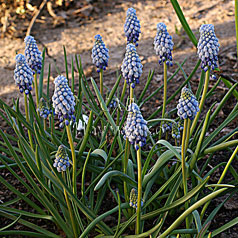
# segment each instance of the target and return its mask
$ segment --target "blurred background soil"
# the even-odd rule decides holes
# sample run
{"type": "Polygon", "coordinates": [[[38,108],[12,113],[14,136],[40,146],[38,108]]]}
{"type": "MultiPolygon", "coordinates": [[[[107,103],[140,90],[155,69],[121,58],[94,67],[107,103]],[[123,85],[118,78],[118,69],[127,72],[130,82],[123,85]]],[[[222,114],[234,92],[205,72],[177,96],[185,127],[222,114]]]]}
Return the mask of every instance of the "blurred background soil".
{"type": "MultiPolygon", "coordinates": [[[[11,104],[12,98],[20,97],[20,104],[22,98],[14,82],[13,73],[15,66],[15,57],[17,53],[24,53],[24,38],[29,30],[36,40],[41,51],[46,47],[45,73],[44,79],[47,80],[48,67],[51,63],[51,93],[54,87],[52,83],[54,79],[58,74],[55,65],[59,68],[60,74],[65,74],[63,44],[66,48],[69,66],[71,65],[71,60],[76,53],[81,56],[84,72],[88,78],[92,77],[97,80],[98,76],[96,69],[92,64],[91,55],[95,35],[100,34],[109,51],[110,56],[108,69],[104,72],[104,82],[109,89],[114,85],[117,73],[120,73],[120,67],[124,57],[126,42],[123,28],[126,16],[126,12],[129,7],[135,8],[141,24],[141,35],[137,51],[142,61],[143,67],[143,73],[140,85],[136,87],[136,94],[140,93],[144,86],[150,69],[156,71],[146,96],[163,84],[163,67],[159,66],[158,59],[153,48],[153,43],[156,32],[157,23],[164,22],[175,43],[173,52],[174,66],[168,69],[168,76],[172,75],[177,67],[176,62],[182,63],[186,57],[186,62],[183,67],[187,76],[191,73],[197,61],[196,49],[190,41],[183,29],[169,0],[141,0],[135,1],[113,0],[69,0],[65,1],[61,0],[47,1],[0,0],[0,77],[0,98],[11,104]],[[29,26],[31,19],[39,13],[30,30],[29,26]]],[[[197,38],[199,37],[199,28],[201,24],[208,23],[214,24],[216,34],[220,42],[219,65],[223,74],[238,81],[238,73],[236,59],[235,19],[234,0],[178,0],[185,16],[192,30],[197,38]]],[[[238,197],[236,196],[223,209],[216,218],[211,227],[219,227],[238,215],[238,197]]],[[[161,105],[163,94],[158,94],[142,108],[144,114],[148,116],[161,105]]],[[[227,88],[220,82],[215,95],[210,99],[206,101],[205,110],[215,102],[219,102],[227,92],[227,88]]],[[[217,124],[224,120],[236,103],[235,99],[230,99],[225,109],[220,113],[217,121],[211,126],[211,130],[215,129],[217,124]]],[[[185,79],[180,71],[175,78],[168,84],[168,97],[172,94],[185,79]]],[[[194,93],[198,84],[201,71],[199,68],[190,82],[194,93]]],[[[219,237],[238,237],[238,228],[234,227],[223,234],[219,237]]],[[[230,154],[225,152],[216,154],[216,164],[229,158],[230,154]]],[[[0,200],[6,201],[12,194],[0,190],[0,200]]],[[[226,128],[226,133],[238,126],[237,120],[226,128]]],[[[6,123],[0,119],[1,128],[5,127],[6,123]]],[[[175,107],[178,97],[175,98],[171,107],[175,107]]],[[[209,88],[215,84],[216,80],[211,80],[209,88]]],[[[219,204],[222,200],[217,199],[213,205],[219,204]]],[[[233,166],[238,169],[237,160],[233,166]]],[[[217,177],[214,182],[219,178],[219,170],[217,177]]]]}

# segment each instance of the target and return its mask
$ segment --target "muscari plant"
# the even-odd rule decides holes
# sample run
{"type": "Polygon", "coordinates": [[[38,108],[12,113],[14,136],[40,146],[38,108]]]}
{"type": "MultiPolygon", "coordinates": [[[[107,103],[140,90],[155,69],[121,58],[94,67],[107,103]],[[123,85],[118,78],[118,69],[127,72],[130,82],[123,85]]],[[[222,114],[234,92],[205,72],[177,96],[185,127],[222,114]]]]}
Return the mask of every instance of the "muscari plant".
{"type": "MultiPolygon", "coordinates": [[[[147,96],[150,83],[153,79],[154,71],[150,72],[145,83],[142,74],[142,65],[134,44],[138,43],[138,31],[130,31],[135,35],[131,37],[126,47],[126,54],[121,67],[122,74],[118,77],[112,89],[107,88],[109,94],[105,100],[94,79],[89,82],[85,77],[79,56],[77,54],[71,65],[72,76],[70,79],[65,47],[64,47],[66,76],[62,73],[54,79],[54,91],[50,87],[50,66],[48,72],[46,92],[43,87],[45,51],[39,54],[36,42],[29,38],[33,45],[25,53],[30,51],[32,56],[30,62],[20,53],[16,58],[16,67],[14,78],[22,97],[24,93],[25,111],[21,110],[19,98],[13,100],[12,107],[0,99],[0,115],[13,130],[13,134],[0,130],[0,151],[1,170],[6,169],[25,187],[24,191],[19,191],[4,177],[0,176],[0,183],[7,189],[12,191],[17,197],[9,201],[3,201],[0,205],[0,215],[7,220],[8,224],[0,229],[0,236],[49,237],[195,237],[214,237],[238,223],[237,217],[215,230],[209,228],[215,216],[227,200],[237,191],[238,175],[231,162],[237,158],[238,140],[234,139],[238,129],[233,129],[227,134],[221,131],[238,117],[238,101],[224,120],[211,132],[212,125],[219,116],[219,112],[225,107],[229,98],[233,97],[237,101],[237,83],[233,85],[226,83],[228,90],[215,109],[213,105],[207,105],[205,101],[214,94],[222,78],[218,78],[216,84],[209,89],[210,70],[216,70],[219,45],[212,25],[201,25],[199,44],[189,27],[176,0],[170,0],[184,28],[191,40],[198,48],[199,59],[192,72],[185,73],[184,67],[186,60],[169,69],[174,73],[164,83],[173,81],[181,70],[185,80],[168,99],[163,85],[147,96]],[[164,103],[156,109],[145,113],[146,102],[159,97],[164,103]],[[212,160],[218,151],[226,151],[231,156],[211,168],[212,160]],[[196,91],[189,84],[201,64],[202,69],[200,81],[196,91]],[[83,119],[83,115],[90,115],[84,127],[84,135],[79,137],[77,131],[77,122],[83,119]],[[210,205],[215,197],[226,195],[225,199],[216,207],[210,205]],[[222,173],[217,183],[211,183],[210,178],[219,169],[222,173]],[[38,92],[39,105],[33,101],[32,91],[38,92]],[[34,91],[32,85],[34,72],[40,74],[39,79],[34,81],[34,91]],[[15,205],[22,200],[26,206],[21,210],[15,205]],[[225,183],[224,178],[229,170],[232,179],[225,183]],[[95,129],[100,122],[104,126],[98,134],[95,129]],[[107,222],[105,218],[116,217],[115,222],[107,222]],[[33,221],[39,220],[48,225],[44,227],[33,221]],[[15,229],[16,224],[22,224],[22,230],[15,229]],[[124,80],[123,88],[120,90],[120,80],[124,80]],[[170,109],[162,116],[165,106],[170,109]],[[18,175],[19,169],[24,177],[18,175]],[[78,75],[74,74],[76,67],[78,75]],[[136,86],[140,82],[140,89],[136,86]]],[[[93,52],[93,62],[100,71],[109,63],[104,44],[98,35],[93,52]]],[[[161,48],[164,65],[171,60],[172,42],[165,25],[160,23],[162,38],[157,37],[158,43],[162,46],[170,42],[167,53],[161,48]]],[[[135,17],[135,10],[128,10],[127,19],[132,25],[135,17]]]]}

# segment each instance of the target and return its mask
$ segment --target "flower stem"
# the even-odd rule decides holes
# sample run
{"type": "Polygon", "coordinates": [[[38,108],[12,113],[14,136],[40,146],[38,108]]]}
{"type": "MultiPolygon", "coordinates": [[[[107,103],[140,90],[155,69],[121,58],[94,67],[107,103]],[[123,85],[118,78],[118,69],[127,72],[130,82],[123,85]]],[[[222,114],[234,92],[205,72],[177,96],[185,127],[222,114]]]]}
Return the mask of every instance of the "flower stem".
{"type": "Polygon", "coordinates": [[[73,192],[76,196],[77,191],[76,186],[76,166],[77,168],[76,158],[74,146],[73,141],[72,135],[70,127],[70,125],[67,125],[66,128],[68,138],[71,150],[72,155],[73,169],[72,180],[73,192]]]}
{"type": "MultiPolygon", "coordinates": [[[[34,79],[35,92],[36,98],[36,105],[38,109],[39,107],[39,102],[38,87],[37,77],[37,73],[35,70],[34,79]]],[[[37,113],[39,117],[39,113],[37,109],[37,113]]]]}
{"type": "Polygon", "coordinates": [[[134,90],[130,85],[130,104],[134,102],[134,95],[133,94],[134,90]]]}
{"type": "Polygon", "coordinates": [[[100,74],[99,72],[100,76],[100,93],[103,98],[103,71],[104,70],[100,69],[100,74]]]}
{"type": "Polygon", "coordinates": [[[136,235],[139,235],[140,233],[141,214],[141,207],[142,191],[142,173],[141,156],[141,148],[139,145],[139,149],[137,151],[137,161],[138,177],[138,192],[137,203],[137,207],[136,214],[137,212],[136,227],[136,235]]]}
{"type": "Polygon", "coordinates": [[[199,106],[199,112],[197,112],[195,119],[193,121],[192,125],[190,129],[190,136],[191,136],[196,126],[200,115],[205,101],[208,88],[210,75],[210,66],[206,72],[205,82],[203,92],[199,106]]]}
{"type": "MultiPolygon", "coordinates": [[[[129,156],[130,150],[130,144],[128,138],[126,138],[125,149],[124,158],[123,169],[123,173],[126,174],[127,174],[127,168],[129,156]]],[[[129,198],[128,194],[127,183],[128,182],[124,181],[124,191],[125,201],[128,202],[129,202],[129,198]]]]}
{"type": "Polygon", "coordinates": [[[166,109],[167,93],[167,65],[165,61],[164,63],[164,91],[163,102],[162,117],[163,118],[164,118],[166,109]]]}
{"type": "MultiPolygon", "coordinates": [[[[73,214],[71,205],[69,201],[68,195],[65,189],[64,190],[64,194],[65,198],[69,213],[71,222],[72,222],[72,226],[74,235],[75,238],[78,237],[77,232],[76,226],[73,214]]],[[[66,183],[64,171],[63,173],[63,178],[65,181],[66,183]]]]}
{"type": "Polygon", "coordinates": [[[47,122],[45,118],[44,120],[44,130],[46,130],[47,126],[47,122]]]}
{"type": "Polygon", "coordinates": [[[235,21],[236,35],[236,40],[237,54],[237,65],[238,63],[238,0],[235,0],[235,21]]]}
{"type": "MultiPolygon", "coordinates": [[[[24,97],[25,109],[26,120],[29,124],[30,123],[28,109],[27,95],[24,93],[24,97]]],[[[34,148],[33,145],[33,141],[30,130],[28,128],[28,135],[30,143],[32,150],[34,148]]]]}

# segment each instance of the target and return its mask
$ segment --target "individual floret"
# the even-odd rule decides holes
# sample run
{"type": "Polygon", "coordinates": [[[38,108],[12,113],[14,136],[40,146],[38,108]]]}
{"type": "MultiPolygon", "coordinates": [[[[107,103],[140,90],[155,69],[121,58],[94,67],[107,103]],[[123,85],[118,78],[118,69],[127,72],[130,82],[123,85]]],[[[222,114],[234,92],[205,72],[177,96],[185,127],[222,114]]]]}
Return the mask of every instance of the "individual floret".
{"type": "Polygon", "coordinates": [[[62,145],[61,144],[58,148],[57,153],[56,153],[54,162],[53,167],[57,168],[57,171],[60,172],[65,172],[66,170],[70,165],[68,154],[67,155],[66,148],[62,145]]]}
{"type": "Polygon", "coordinates": [[[74,106],[75,108],[75,99],[73,94],[71,90],[68,85],[68,81],[64,76],[60,75],[54,80],[55,88],[55,90],[52,98],[53,106],[55,110],[55,114],[57,114],[60,122],[60,127],[62,128],[64,124],[62,123],[65,122],[66,126],[70,124],[69,123],[70,119],[74,124],[75,120],[75,116],[73,115],[75,111],[74,106]]]}
{"type": "MultiPolygon", "coordinates": [[[[129,205],[134,208],[137,209],[138,195],[138,193],[136,189],[134,188],[132,188],[130,194],[130,200],[129,205]]],[[[141,206],[142,208],[144,201],[143,203],[143,199],[141,199],[141,206]]]]}
{"type": "Polygon", "coordinates": [[[108,65],[109,54],[109,50],[106,47],[103,41],[102,42],[102,37],[100,35],[96,35],[95,38],[95,42],[92,51],[92,55],[91,55],[93,63],[94,63],[97,68],[97,72],[100,72],[100,70],[106,70],[106,68],[108,65]]]}
{"type": "Polygon", "coordinates": [[[169,34],[167,30],[166,25],[163,23],[158,23],[157,26],[157,32],[156,36],[154,40],[154,48],[156,52],[156,54],[160,57],[159,62],[160,66],[164,61],[168,66],[172,66],[173,65],[172,60],[172,54],[173,48],[174,42],[173,44],[172,38],[169,34]]]}
{"type": "Polygon", "coordinates": [[[16,59],[16,67],[14,71],[14,79],[17,86],[18,86],[21,93],[29,94],[29,93],[32,89],[33,73],[31,69],[28,65],[26,61],[25,56],[21,54],[18,54],[15,59],[16,59]]]}
{"type": "Polygon", "coordinates": [[[33,72],[33,75],[36,71],[36,73],[40,73],[41,72],[42,64],[42,58],[41,53],[38,48],[35,40],[34,37],[30,36],[26,36],[24,40],[25,44],[26,44],[25,49],[25,54],[28,65],[29,65],[33,72]]]}
{"type": "Polygon", "coordinates": [[[124,31],[127,38],[127,44],[132,43],[133,43],[137,46],[138,46],[139,36],[141,32],[140,27],[140,22],[137,18],[136,14],[136,10],[132,8],[129,8],[127,11],[126,17],[126,21],[124,25],[124,31]]]}
{"type": "Polygon", "coordinates": [[[177,106],[177,113],[181,120],[183,119],[183,120],[188,118],[191,120],[193,120],[199,110],[198,102],[196,98],[191,91],[191,90],[185,87],[184,87],[181,92],[181,94],[178,105],[177,106]]]}
{"type": "Polygon", "coordinates": [[[142,73],[142,69],[143,67],[141,63],[141,61],[136,51],[136,49],[134,45],[132,44],[128,44],[126,48],[126,52],[125,57],[122,64],[121,68],[122,74],[125,79],[127,83],[127,84],[131,85],[132,88],[135,88],[135,83],[138,84],[139,84],[139,80],[142,73]]]}
{"type": "Polygon", "coordinates": [[[144,120],[139,108],[136,103],[133,103],[129,105],[128,112],[127,120],[124,127],[122,132],[124,136],[124,139],[128,138],[129,142],[133,145],[137,151],[138,149],[146,144],[147,133],[148,133],[147,121],[144,120]]]}
{"type": "Polygon", "coordinates": [[[200,28],[200,38],[197,46],[198,50],[197,52],[199,57],[202,62],[201,67],[205,72],[207,71],[210,66],[212,70],[213,70],[218,67],[217,63],[218,59],[219,46],[218,39],[215,34],[214,30],[214,26],[211,24],[202,24],[200,28]]]}
{"type": "Polygon", "coordinates": [[[39,115],[43,118],[46,119],[50,113],[49,107],[48,109],[45,99],[44,101],[44,98],[41,98],[39,102],[39,108],[37,110],[39,111],[39,115]]]}

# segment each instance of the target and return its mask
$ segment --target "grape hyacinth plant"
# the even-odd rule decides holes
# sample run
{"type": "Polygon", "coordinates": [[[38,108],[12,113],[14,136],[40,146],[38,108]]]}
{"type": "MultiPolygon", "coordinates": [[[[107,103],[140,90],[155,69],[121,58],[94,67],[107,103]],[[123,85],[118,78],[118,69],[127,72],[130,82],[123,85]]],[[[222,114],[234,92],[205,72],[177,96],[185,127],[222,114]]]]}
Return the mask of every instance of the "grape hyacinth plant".
{"type": "MultiPolygon", "coordinates": [[[[149,73],[146,81],[142,72],[142,63],[135,49],[141,32],[134,8],[128,9],[126,31],[129,37],[125,57],[121,66],[121,75],[111,70],[107,79],[111,82],[104,85],[102,71],[108,67],[108,52],[100,35],[96,35],[91,57],[100,73],[100,90],[92,75],[85,75],[79,54],[71,58],[70,70],[65,46],[63,53],[65,62],[64,66],[57,63],[58,78],[54,76],[54,71],[49,64],[48,76],[44,65],[51,60],[45,58],[44,49],[42,58],[33,37],[26,37],[26,53],[31,61],[28,66],[26,56],[20,54],[16,56],[16,67],[13,78],[21,93],[14,94],[10,106],[0,98],[0,117],[3,127],[0,131],[0,182],[3,194],[0,198],[0,237],[50,237],[55,238],[118,237],[160,237],[206,238],[218,236],[238,223],[235,211],[228,223],[224,222],[219,228],[215,228],[215,219],[226,202],[238,192],[238,175],[235,168],[238,151],[237,126],[238,110],[237,83],[229,82],[229,86],[225,83],[220,102],[216,103],[213,96],[220,92],[219,83],[224,80],[221,76],[214,85],[209,85],[209,72],[217,67],[219,44],[212,25],[204,25],[200,27],[201,36],[198,42],[185,19],[177,0],[170,0],[172,5],[192,43],[198,48],[197,62],[191,70],[192,61],[187,65],[186,59],[182,62],[178,59],[171,69],[169,79],[174,85],[169,89],[171,95],[167,100],[167,68],[172,62],[173,43],[164,23],[159,23],[154,47],[161,63],[164,67],[164,85],[157,85],[153,78],[154,70],[143,70],[149,73]],[[41,73],[39,83],[39,98],[36,89],[36,99],[31,93],[34,74],[41,73]],[[164,102],[155,109],[158,98],[162,98],[164,93],[164,102]],[[22,107],[21,94],[24,95],[25,111],[22,107]],[[3,196],[9,192],[14,195],[12,199],[3,196]],[[202,62],[202,68],[198,85],[199,66],[202,62]],[[217,181],[209,179],[215,175],[219,177],[217,181]],[[222,111],[226,114],[223,118],[219,115],[222,111]],[[209,97],[206,107],[202,106],[209,97]],[[135,86],[140,80],[140,88],[135,86]],[[162,132],[166,135],[161,140],[162,132]],[[124,81],[123,87],[121,80],[122,76],[124,81]],[[107,92],[103,96],[103,88],[107,92]]],[[[148,52],[153,51],[153,46],[148,45],[148,52]]],[[[37,89],[37,80],[33,86],[37,89]]],[[[172,24],[166,26],[171,29],[172,24]]]]}
{"type": "Polygon", "coordinates": [[[141,61],[136,51],[136,49],[134,45],[130,43],[126,47],[126,51],[125,55],[121,68],[122,74],[125,80],[124,83],[123,89],[123,93],[121,94],[124,94],[126,88],[126,84],[130,85],[130,103],[133,103],[134,99],[133,100],[134,96],[133,93],[135,86],[135,84],[139,84],[140,81],[139,80],[142,74],[142,70],[143,66],[141,63],[141,61]]]}
{"type": "MultiPolygon", "coordinates": [[[[172,60],[172,54],[173,48],[174,42],[173,44],[172,38],[169,34],[167,30],[167,28],[165,24],[161,22],[157,24],[157,32],[156,36],[154,40],[154,48],[156,52],[156,56],[157,55],[160,57],[159,62],[160,65],[164,64],[164,92],[163,99],[162,118],[166,117],[165,116],[167,99],[167,67],[173,65],[172,60]]],[[[160,139],[161,137],[161,131],[160,129],[159,138],[160,139]]]]}
{"type": "Polygon", "coordinates": [[[95,42],[92,51],[92,56],[91,54],[92,60],[92,61],[95,65],[97,68],[97,72],[100,73],[100,92],[103,97],[103,70],[107,70],[106,69],[108,65],[109,55],[109,51],[106,47],[103,41],[101,36],[99,34],[94,37],[95,38],[95,42]]]}
{"type": "Polygon", "coordinates": [[[140,22],[137,17],[136,14],[136,10],[133,8],[129,8],[127,11],[126,15],[126,19],[124,27],[124,31],[127,38],[127,44],[132,43],[136,45],[134,46],[138,46],[139,37],[141,32],[140,27],[140,22]]]}
{"type": "Polygon", "coordinates": [[[70,121],[75,122],[75,115],[74,117],[75,108],[74,110],[75,104],[75,99],[73,94],[71,90],[68,85],[68,81],[66,77],[60,75],[54,80],[55,88],[54,93],[52,97],[53,106],[60,122],[60,128],[64,128],[64,123],[67,127],[69,125],[70,121]]]}
{"type": "Polygon", "coordinates": [[[33,73],[31,69],[27,64],[25,56],[21,54],[18,54],[16,57],[16,67],[14,71],[14,79],[16,84],[19,88],[20,93],[23,93],[23,91],[26,95],[29,94],[32,89],[33,73]]]}
{"type": "Polygon", "coordinates": [[[35,89],[36,101],[37,109],[39,106],[39,96],[38,89],[37,74],[39,74],[41,73],[42,63],[42,57],[35,40],[34,37],[30,36],[26,36],[24,40],[25,44],[25,55],[27,63],[32,70],[34,75],[34,85],[35,89]]]}

